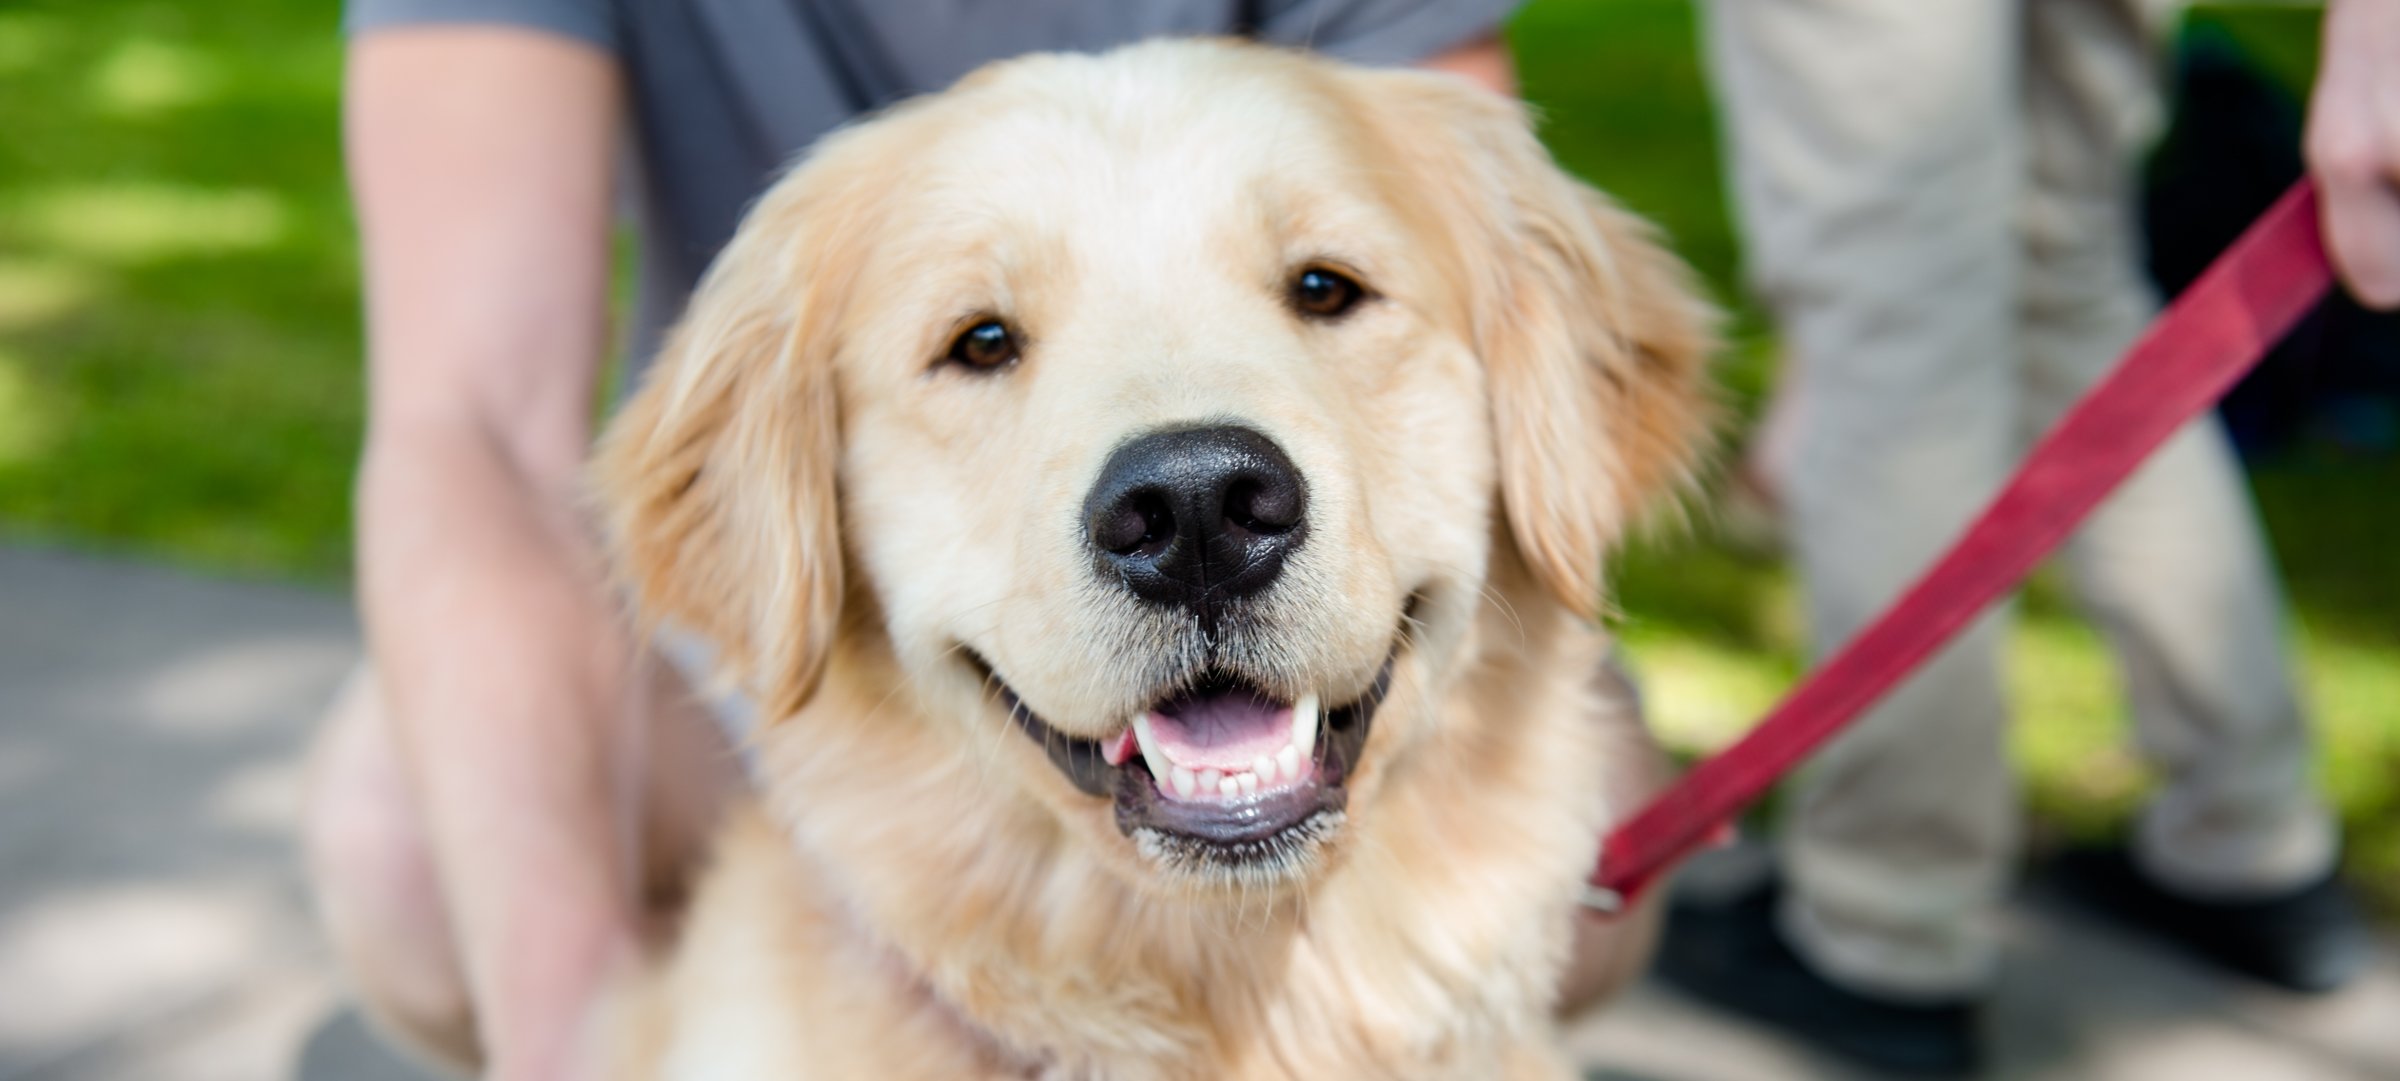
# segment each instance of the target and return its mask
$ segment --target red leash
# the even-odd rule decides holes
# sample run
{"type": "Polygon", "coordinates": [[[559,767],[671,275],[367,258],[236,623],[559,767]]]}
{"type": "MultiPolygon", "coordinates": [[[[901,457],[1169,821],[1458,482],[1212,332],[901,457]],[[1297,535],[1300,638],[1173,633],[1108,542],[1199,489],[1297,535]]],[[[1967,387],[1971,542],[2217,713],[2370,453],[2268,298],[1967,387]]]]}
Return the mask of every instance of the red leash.
{"type": "Polygon", "coordinates": [[[1585,903],[1603,912],[1622,910],[1663,871],[1691,854],[1810,753],[1829,740],[2018,582],[2161,443],[2223,395],[2328,292],[2333,277],[2320,240],[2316,192],[2305,179],[2284,195],[2159,318],[2113,371],[2059,421],[1960,540],[1891,607],[1818,668],[1741,740],[1697,766],[1607,837],[1585,903]]]}

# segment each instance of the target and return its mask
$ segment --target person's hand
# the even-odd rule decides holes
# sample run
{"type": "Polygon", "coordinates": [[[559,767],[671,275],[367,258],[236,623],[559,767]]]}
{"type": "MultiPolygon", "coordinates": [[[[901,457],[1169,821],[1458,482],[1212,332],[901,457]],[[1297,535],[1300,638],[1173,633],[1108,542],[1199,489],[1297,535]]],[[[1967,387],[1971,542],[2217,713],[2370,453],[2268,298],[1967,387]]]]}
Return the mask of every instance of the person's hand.
{"type": "Polygon", "coordinates": [[[2376,309],[2400,308],[2400,0],[2329,0],[2324,18],[2321,65],[2310,107],[2306,144],[2308,167],[2319,185],[2326,243],[2342,281],[2360,302],[2376,309]]]}

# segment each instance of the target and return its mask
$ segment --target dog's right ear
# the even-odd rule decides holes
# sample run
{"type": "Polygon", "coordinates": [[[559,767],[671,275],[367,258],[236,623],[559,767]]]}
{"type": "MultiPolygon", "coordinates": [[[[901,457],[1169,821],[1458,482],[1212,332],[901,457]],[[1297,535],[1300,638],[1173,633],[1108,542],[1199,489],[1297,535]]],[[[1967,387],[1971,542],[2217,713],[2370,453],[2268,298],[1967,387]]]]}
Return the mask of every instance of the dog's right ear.
{"type": "Polygon", "coordinates": [[[816,688],[840,613],[844,579],[836,481],[840,443],[828,313],[839,310],[829,295],[845,276],[815,273],[838,234],[854,231],[826,209],[826,169],[812,166],[791,175],[766,194],[705,276],[638,393],[624,406],[601,441],[594,467],[611,561],[646,630],[666,625],[701,635],[715,650],[719,676],[755,697],[769,722],[797,713],[816,688]]]}
{"type": "Polygon", "coordinates": [[[1705,370],[1715,347],[1714,316],[1686,268],[1639,219],[1563,171],[1535,137],[1524,107],[1452,76],[1412,71],[1379,71],[1354,77],[1360,114],[1373,124],[1409,189],[1389,201],[1425,215],[1424,234],[1442,247],[1467,308],[1466,320],[1486,372],[1503,513],[1511,540],[1537,578],[1571,611],[1596,619],[1603,610],[1603,558],[1637,515],[1683,488],[1710,433],[1713,412],[1705,370]]]}

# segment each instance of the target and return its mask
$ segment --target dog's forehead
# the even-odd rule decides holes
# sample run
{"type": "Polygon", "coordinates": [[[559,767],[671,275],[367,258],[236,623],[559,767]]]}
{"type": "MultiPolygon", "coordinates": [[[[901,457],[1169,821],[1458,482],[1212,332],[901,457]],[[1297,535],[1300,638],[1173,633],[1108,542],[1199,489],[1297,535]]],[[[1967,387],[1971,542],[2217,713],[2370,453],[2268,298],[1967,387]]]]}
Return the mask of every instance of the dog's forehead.
{"type": "Polygon", "coordinates": [[[922,180],[937,205],[953,209],[960,224],[1037,229],[1066,240],[1141,237],[1151,245],[1172,244],[1179,234],[1195,242],[1221,241],[1227,223],[1253,219],[1271,225],[1298,217],[1324,218],[1340,193],[1361,191],[1361,144],[1341,121],[1341,106],[1314,81],[1296,77],[1287,60],[1262,65],[1247,55],[1220,56],[1213,50],[1160,51],[1149,64],[1140,51],[1101,58],[1055,58],[1008,68],[990,83],[950,103],[952,114],[931,147],[922,180]]]}

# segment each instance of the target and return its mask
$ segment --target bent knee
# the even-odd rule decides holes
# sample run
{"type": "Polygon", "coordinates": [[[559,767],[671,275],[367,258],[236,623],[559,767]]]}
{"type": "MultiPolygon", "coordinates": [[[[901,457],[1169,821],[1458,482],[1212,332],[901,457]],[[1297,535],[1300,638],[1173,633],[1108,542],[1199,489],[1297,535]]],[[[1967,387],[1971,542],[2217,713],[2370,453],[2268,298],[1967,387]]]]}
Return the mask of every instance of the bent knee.
{"type": "Polygon", "coordinates": [[[477,1060],[471,1001],[417,807],[382,719],[369,674],[362,672],[346,684],[322,726],[312,755],[302,829],[305,860],[320,922],[335,955],[367,1013],[385,1029],[446,1066],[469,1071],[477,1060]]]}
{"type": "Polygon", "coordinates": [[[362,672],[347,682],[321,726],[311,753],[302,827],[307,866],[320,900],[345,909],[355,900],[376,906],[430,897],[435,891],[432,865],[413,796],[405,785],[395,747],[384,728],[369,676],[362,672]]]}

